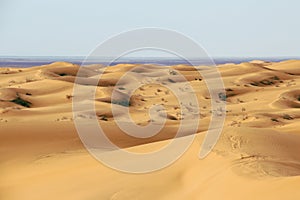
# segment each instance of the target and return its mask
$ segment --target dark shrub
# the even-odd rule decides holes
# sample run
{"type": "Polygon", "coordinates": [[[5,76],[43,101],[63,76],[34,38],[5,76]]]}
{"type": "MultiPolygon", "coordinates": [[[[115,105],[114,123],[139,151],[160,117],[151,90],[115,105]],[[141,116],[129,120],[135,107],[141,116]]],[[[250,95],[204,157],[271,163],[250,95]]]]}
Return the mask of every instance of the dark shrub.
{"type": "Polygon", "coordinates": [[[289,120],[293,120],[293,117],[289,116],[291,115],[285,114],[283,115],[283,119],[289,120]]]}
{"type": "Polygon", "coordinates": [[[275,80],[279,80],[281,79],[277,76],[272,77],[271,79],[275,80]]]}
{"type": "Polygon", "coordinates": [[[131,101],[125,100],[114,100],[110,103],[119,105],[123,106],[128,107],[131,105],[130,102],[131,101]]]}
{"type": "Polygon", "coordinates": [[[255,82],[251,83],[250,84],[250,85],[255,86],[259,86],[259,84],[255,82]]]}
{"type": "Polygon", "coordinates": [[[10,101],[12,102],[19,105],[29,108],[30,107],[32,103],[27,101],[23,99],[18,96],[18,97],[13,100],[10,101]]]}
{"type": "Polygon", "coordinates": [[[107,121],[108,121],[107,116],[103,115],[99,116],[100,118],[100,120],[107,121]]]}
{"type": "Polygon", "coordinates": [[[267,80],[264,80],[260,81],[261,84],[266,85],[270,85],[275,84],[271,81],[267,80]]]}
{"type": "Polygon", "coordinates": [[[222,93],[219,93],[218,96],[220,100],[225,101],[226,101],[227,97],[226,94],[222,93]]]}

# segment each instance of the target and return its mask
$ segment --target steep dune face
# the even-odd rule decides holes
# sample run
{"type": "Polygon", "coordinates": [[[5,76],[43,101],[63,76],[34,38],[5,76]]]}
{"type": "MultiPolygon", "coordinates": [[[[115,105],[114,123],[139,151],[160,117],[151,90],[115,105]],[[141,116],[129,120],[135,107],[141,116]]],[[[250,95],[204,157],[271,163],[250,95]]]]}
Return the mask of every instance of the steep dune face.
{"type": "MultiPolygon", "coordinates": [[[[221,137],[212,152],[203,161],[197,158],[213,112],[211,108],[211,97],[204,79],[197,69],[186,65],[169,66],[121,64],[105,68],[101,65],[87,66],[78,74],[80,66],[63,62],[23,69],[11,68],[0,68],[0,191],[0,197],[6,199],[182,199],[300,199],[298,187],[300,180],[300,137],[299,133],[300,115],[300,61],[293,60],[274,63],[259,61],[237,64],[227,64],[218,66],[225,85],[225,94],[219,95],[221,101],[227,101],[226,119],[221,137]],[[171,166],[152,173],[137,175],[118,172],[103,165],[88,154],[80,140],[75,128],[72,110],[73,90],[75,79],[77,75],[77,84],[96,90],[92,99],[84,99],[79,103],[94,102],[95,110],[85,110],[79,117],[85,119],[92,119],[94,115],[109,139],[116,145],[129,151],[142,153],[156,151],[166,146],[173,140],[181,140],[193,133],[188,131],[181,137],[174,138],[182,122],[189,123],[200,119],[195,140],[186,153],[171,166]],[[127,135],[117,126],[116,121],[128,122],[127,108],[133,121],[140,126],[146,126],[151,122],[160,124],[166,116],[166,123],[159,133],[149,138],[138,138],[127,135]],[[195,94],[198,104],[180,104],[179,99],[188,99],[190,94],[195,94]],[[151,114],[155,118],[150,120],[149,111],[156,104],[165,108],[153,109],[151,114]],[[177,88],[180,93],[176,93],[169,88],[177,88]],[[101,71],[100,81],[96,80],[101,71]],[[112,105],[116,108],[113,114],[112,105]]],[[[212,68],[199,65],[198,69],[209,73],[212,68]]]]}
{"type": "Polygon", "coordinates": [[[281,63],[276,63],[272,65],[267,67],[267,68],[272,70],[284,72],[284,73],[292,75],[298,75],[300,74],[299,69],[300,65],[300,61],[298,60],[287,60],[289,61],[279,62],[281,63]]]}
{"type": "Polygon", "coordinates": [[[280,108],[300,108],[300,90],[296,89],[297,90],[290,90],[286,92],[281,94],[279,99],[274,102],[274,106],[278,106],[280,108]]]}

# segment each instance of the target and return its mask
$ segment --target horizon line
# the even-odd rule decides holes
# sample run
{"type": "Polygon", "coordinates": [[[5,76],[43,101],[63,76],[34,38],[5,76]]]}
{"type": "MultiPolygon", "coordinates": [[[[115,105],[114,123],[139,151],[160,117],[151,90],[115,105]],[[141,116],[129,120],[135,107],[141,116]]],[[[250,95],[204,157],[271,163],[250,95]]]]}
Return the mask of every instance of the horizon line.
{"type": "MultiPolygon", "coordinates": [[[[189,59],[205,59],[209,58],[216,59],[226,59],[224,58],[231,59],[239,59],[258,58],[278,58],[276,59],[283,58],[296,58],[300,59],[300,56],[212,56],[210,57],[186,57],[189,59]]],[[[32,56],[34,55],[28,56],[24,56],[4,55],[0,55],[0,58],[76,58],[80,59],[89,57],[87,56],[51,56],[40,56],[42,55],[36,56],[32,56]]],[[[138,59],[149,58],[176,59],[182,59],[182,58],[175,56],[136,56],[132,57],[122,57],[117,59],[138,59]]],[[[110,59],[114,57],[104,56],[97,56],[95,57],[91,57],[89,58],[96,59],[110,59]]]]}

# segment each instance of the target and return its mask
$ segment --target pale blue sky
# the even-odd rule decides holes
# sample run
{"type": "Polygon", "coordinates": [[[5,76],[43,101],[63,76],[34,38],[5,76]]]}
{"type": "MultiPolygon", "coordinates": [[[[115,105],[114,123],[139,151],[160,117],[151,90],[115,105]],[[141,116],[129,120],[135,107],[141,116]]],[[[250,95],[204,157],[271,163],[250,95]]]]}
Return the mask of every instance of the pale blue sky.
{"type": "Polygon", "coordinates": [[[179,1],[173,0],[153,0],[149,1],[135,0],[120,1],[114,0],[87,0],[83,1],[59,0],[0,0],[0,56],[10,55],[15,56],[85,56],[102,41],[120,32],[140,27],[158,27],[176,30],[192,38],[204,47],[211,56],[222,56],[233,57],[248,56],[259,57],[282,56],[300,56],[300,1],[296,0],[242,0],[184,0],[179,1]]]}

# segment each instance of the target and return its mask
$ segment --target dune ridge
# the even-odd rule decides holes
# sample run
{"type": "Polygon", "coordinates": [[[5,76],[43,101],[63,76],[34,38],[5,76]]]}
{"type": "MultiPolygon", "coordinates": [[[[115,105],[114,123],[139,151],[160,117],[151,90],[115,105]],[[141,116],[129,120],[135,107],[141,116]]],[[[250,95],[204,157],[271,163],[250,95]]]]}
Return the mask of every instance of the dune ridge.
{"type": "MultiPolygon", "coordinates": [[[[73,88],[75,79],[80,66],[71,63],[61,62],[27,68],[0,68],[0,146],[1,150],[0,165],[0,199],[7,199],[136,199],[300,199],[298,187],[300,180],[300,137],[299,133],[300,117],[300,60],[288,60],[276,63],[260,61],[236,64],[226,64],[217,66],[223,78],[226,93],[220,96],[222,100],[227,102],[225,124],[221,137],[216,146],[206,159],[200,160],[198,154],[212,115],[210,97],[204,79],[196,69],[188,65],[162,66],[146,64],[120,64],[108,67],[97,65],[86,66],[79,75],[77,85],[96,88],[95,98],[86,100],[95,102],[96,117],[102,127],[111,141],[118,146],[134,152],[148,152],[156,150],[168,144],[174,137],[181,121],[189,122],[200,118],[200,122],[194,142],[185,154],[171,166],[149,174],[136,175],[123,173],[111,169],[96,161],[85,149],[75,129],[72,111],[73,88]],[[126,135],[116,125],[115,119],[126,122],[128,118],[124,114],[124,109],[129,108],[130,114],[135,123],[145,127],[150,121],[148,110],[155,104],[164,106],[167,118],[164,128],[156,135],[149,138],[136,138],[126,135]],[[175,95],[167,86],[177,88],[181,93],[180,98],[186,99],[191,92],[195,92],[200,110],[199,113],[196,105],[190,104],[179,105],[175,95]],[[136,83],[144,84],[130,95],[129,90],[135,87],[136,83]],[[118,112],[113,115],[111,104],[117,105],[118,112]],[[101,80],[96,82],[99,72],[102,72],[101,80]],[[112,98],[112,93],[115,88],[116,94],[112,98]]],[[[160,123],[164,117],[161,109],[153,110],[154,123],[160,123]]],[[[88,119],[93,117],[92,110],[86,110],[80,117],[88,119]]],[[[196,67],[209,73],[212,68],[205,66],[196,67]]],[[[185,135],[194,134],[186,131],[185,135]]]]}

